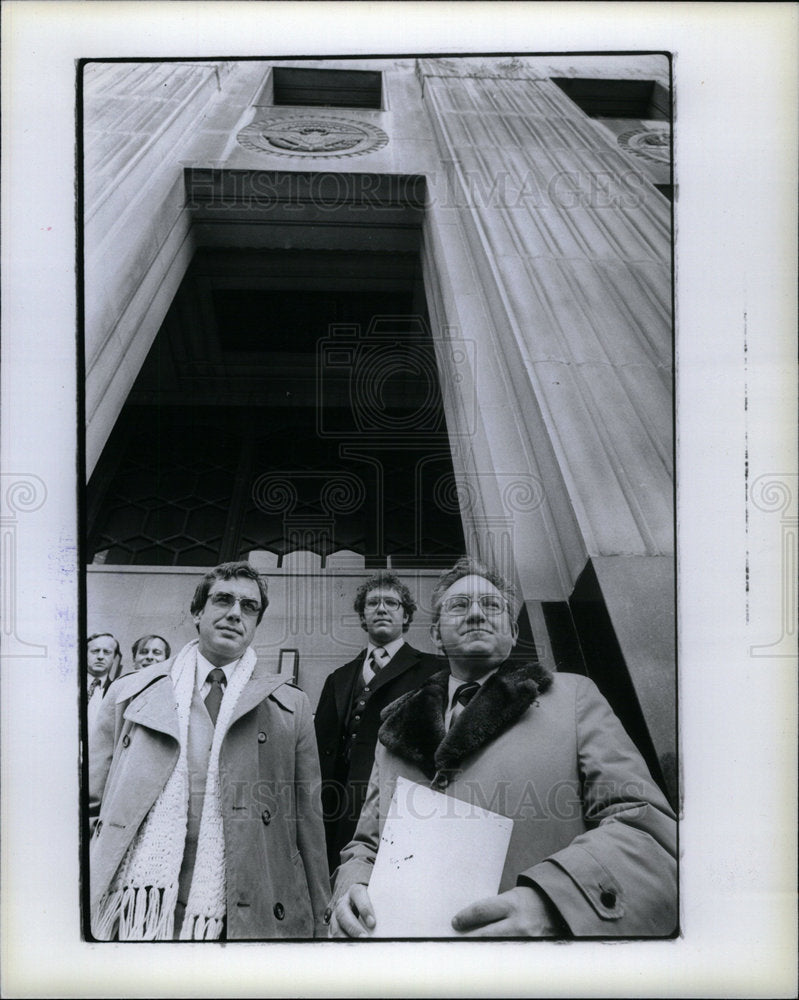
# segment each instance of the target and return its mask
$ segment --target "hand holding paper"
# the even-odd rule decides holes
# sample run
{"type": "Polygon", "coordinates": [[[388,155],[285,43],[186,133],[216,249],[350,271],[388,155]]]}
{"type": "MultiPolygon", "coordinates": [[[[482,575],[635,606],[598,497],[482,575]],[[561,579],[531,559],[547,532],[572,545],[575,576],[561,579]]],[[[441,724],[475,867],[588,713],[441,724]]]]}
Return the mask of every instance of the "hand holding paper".
{"type": "Polygon", "coordinates": [[[375,919],[374,937],[452,937],[458,934],[452,923],[454,916],[466,907],[497,892],[513,825],[511,819],[399,777],[383,831],[368,893],[375,919]]]}
{"type": "Polygon", "coordinates": [[[370,899],[365,885],[357,883],[349,888],[336,905],[332,913],[330,923],[330,935],[334,937],[366,937],[374,929],[375,919],[370,899]]]}

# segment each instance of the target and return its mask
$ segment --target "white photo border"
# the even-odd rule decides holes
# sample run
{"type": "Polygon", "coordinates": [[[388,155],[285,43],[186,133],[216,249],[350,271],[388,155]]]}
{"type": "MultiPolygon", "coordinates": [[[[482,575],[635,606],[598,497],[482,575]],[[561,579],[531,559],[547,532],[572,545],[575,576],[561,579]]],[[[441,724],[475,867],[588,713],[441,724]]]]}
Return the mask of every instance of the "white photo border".
{"type": "Polygon", "coordinates": [[[411,995],[638,996],[793,996],[796,979],[796,662],[790,655],[762,653],[790,623],[790,530],[796,510],[796,6],[779,4],[405,3],[40,2],[8,0],[2,6],[2,428],[3,517],[2,802],[2,993],[6,996],[402,996],[411,995]],[[78,806],[76,482],[75,65],[78,58],[379,55],[468,52],[674,52],[676,119],[678,590],[682,786],[681,937],[675,941],[608,943],[428,943],[175,945],[93,944],[80,940],[78,806]],[[755,480],[774,477],[789,506],[753,503],[755,480]]]}

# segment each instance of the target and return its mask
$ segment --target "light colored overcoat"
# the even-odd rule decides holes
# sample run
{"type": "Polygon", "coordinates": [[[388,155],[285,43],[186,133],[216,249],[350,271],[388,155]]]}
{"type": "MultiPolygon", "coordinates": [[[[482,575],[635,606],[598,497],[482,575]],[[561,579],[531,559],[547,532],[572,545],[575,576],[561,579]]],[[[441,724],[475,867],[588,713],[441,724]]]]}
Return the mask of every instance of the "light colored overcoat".
{"type": "Polygon", "coordinates": [[[365,805],[353,840],[342,852],[342,865],[335,878],[334,903],[353,882],[368,884],[383,825],[398,775],[512,818],[514,825],[499,891],[527,884],[542,890],[555,905],[573,936],[669,936],[677,931],[676,826],[673,810],[651,777],[644,761],[596,686],[585,677],[562,673],[551,676],[538,667],[504,665],[489,679],[445,735],[443,722],[448,672],[436,674],[418,690],[386,707],[365,805]]]}
{"type": "MultiPolygon", "coordinates": [[[[227,876],[227,939],[307,938],[327,935],[323,915],[329,894],[320,793],[320,770],[309,702],[304,692],[257,664],[238,701],[220,750],[220,776],[227,876]]],[[[92,910],[109,885],[138,828],[157,799],[178,761],[179,737],[174,689],[168,674],[172,661],[165,661],[120,678],[107,693],[93,733],[89,770],[90,856],[90,893],[92,910]]]]}

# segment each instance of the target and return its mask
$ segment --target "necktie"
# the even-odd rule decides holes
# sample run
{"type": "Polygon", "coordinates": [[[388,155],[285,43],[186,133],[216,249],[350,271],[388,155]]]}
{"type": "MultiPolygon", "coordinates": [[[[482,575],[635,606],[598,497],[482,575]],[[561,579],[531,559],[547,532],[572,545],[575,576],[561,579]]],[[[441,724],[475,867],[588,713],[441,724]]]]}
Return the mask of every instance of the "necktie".
{"type": "Polygon", "coordinates": [[[94,678],[88,689],[88,698],[91,699],[95,692],[102,682],[100,678],[94,678]]]}
{"type": "Polygon", "coordinates": [[[453,707],[457,703],[465,707],[471,700],[480,688],[479,682],[468,682],[459,686],[456,690],[453,696],[453,707]]]}
{"type": "Polygon", "coordinates": [[[452,700],[452,710],[450,718],[450,728],[463,710],[479,690],[480,686],[478,682],[467,682],[459,686],[455,691],[452,700]]]}
{"type": "Polygon", "coordinates": [[[220,667],[216,667],[209,672],[206,679],[211,685],[210,689],[205,699],[205,704],[212,721],[215,726],[224,692],[225,678],[224,672],[220,667]]]}
{"type": "Polygon", "coordinates": [[[387,663],[389,658],[386,649],[383,647],[377,647],[372,652],[369,663],[370,668],[373,676],[377,674],[383,666],[387,663]]]}

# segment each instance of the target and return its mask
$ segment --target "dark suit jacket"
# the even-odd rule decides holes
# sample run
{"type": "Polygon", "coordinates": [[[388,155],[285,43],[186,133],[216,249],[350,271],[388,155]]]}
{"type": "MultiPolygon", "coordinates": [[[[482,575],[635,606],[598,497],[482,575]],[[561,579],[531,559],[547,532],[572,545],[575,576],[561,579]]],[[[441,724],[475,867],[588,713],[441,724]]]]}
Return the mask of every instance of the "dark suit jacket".
{"type": "Polygon", "coordinates": [[[417,689],[425,680],[445,665],[443,658],[421,652],[404,642],[387,666],[374,677],[369,686],[371,693],[362,715],[357,737],[350,749],[349,761],[346,756],[347,722],[354,686],[363,666],[366,650],[361,651],[356,658],[328,675],[322,690],[315,717],[315,727],[322,774],[322,797],[329,864],[331,872],[339,865],[339,852],[352,838],[360,813],[372,768],[382,709],[401,695],[417,689]]]}

